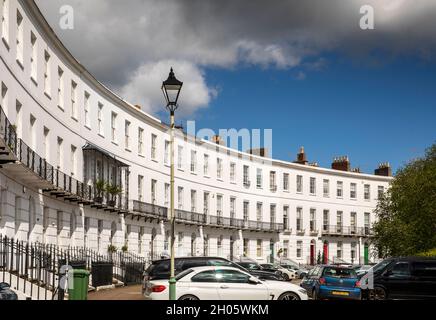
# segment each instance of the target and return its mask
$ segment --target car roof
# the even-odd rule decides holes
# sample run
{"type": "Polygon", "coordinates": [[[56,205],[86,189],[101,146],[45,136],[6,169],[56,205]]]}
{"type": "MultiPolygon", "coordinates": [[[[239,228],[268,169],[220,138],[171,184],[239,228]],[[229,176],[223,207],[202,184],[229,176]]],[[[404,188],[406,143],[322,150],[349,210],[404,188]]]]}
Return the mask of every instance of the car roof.
{"type": "MultiPolygon", "coordinates": [[[[176,257],[175,260],[188,260],[186,259],[193,260],[205,260],[216,259],[226,261],[231,261],[225,258],[219,257],[191,257],[187,256],[185,257],[176,257]]],[[[170,259],[166,258],[165,259],[161,259],[155,260],[152,262],[153,264],[163,262],[170,261],[170,259]]]]}
{"type": "Polygon", "coordinates": [[[195,271],[205,271],[214,270],[212,271],[221,270],[230,270],[243,271],[239,269],[234,267],[222,266],[203,266],[201,267],[196,267],[188,268],[195,271]]]}

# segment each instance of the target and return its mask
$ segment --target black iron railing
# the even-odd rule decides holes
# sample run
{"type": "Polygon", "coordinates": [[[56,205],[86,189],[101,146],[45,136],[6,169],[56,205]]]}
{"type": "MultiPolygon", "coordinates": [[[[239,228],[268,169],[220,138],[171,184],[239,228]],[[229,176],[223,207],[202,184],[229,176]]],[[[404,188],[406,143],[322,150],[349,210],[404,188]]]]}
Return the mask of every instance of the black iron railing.
{"type": "Polygon", "coordinates": [[[322,231],[322,235],[343,236],[351,236],[368,237],[372,235],[372,230],[368,227],[345,226],[340,225],[323,225],[322,231]]]}
{"type": "Polygon", "coordinates": [[[117,251],[106,254],[101,254],[86,247],[75,247],[61,248],[55,245],[46,245],[39,243],[28,243],[17,241],[11,238],[0,236],[0,282],[6,282],[14,285],[15,289],[34,299],[41,300],[64,299],[64,290],[60,286],[61,280],[64,275],[64,266],[75,268],[90,270],[93,287],[111,285],[114,277],[126,284],[142,284],[142,275],[144,268],[151,260],[132,253],[117,251]]]}

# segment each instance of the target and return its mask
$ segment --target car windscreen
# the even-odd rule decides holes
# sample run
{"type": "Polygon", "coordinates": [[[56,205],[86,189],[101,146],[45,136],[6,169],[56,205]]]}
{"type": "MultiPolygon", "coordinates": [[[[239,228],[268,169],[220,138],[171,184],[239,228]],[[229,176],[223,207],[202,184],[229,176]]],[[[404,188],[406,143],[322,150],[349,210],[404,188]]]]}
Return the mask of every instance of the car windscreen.
{"type": "Polygon", "coordinates": [[[349,268],[329,267],[325,267],[323,272],[323,276],[328,277],[347,278],[357,278],[356,272],[353,269],[349,268]]]}
{"type": "Polygon", "coordinates": [[[382,271],[386,267],[394,261],[391,259],[386,259],[388,260],[384,260],[379,263],[371,268],[370,270],[375,273],[376,272],[382,271]]]}

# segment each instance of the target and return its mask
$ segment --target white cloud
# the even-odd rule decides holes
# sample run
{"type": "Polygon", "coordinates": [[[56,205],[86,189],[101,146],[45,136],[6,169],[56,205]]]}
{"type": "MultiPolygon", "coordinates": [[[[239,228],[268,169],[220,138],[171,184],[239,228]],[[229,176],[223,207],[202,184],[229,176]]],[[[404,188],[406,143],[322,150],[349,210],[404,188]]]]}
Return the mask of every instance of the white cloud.
{"type": "Polygon", "coordinates": [[[188,116],[193,114],[198,110],[207,107],[210,101],[216,94],[216,90],[207,86],[203,72],[195,65],[186,61],[164,60],[154,63],[148,63],[141,66],[134,72],[126,84],[120,90],[121,95],[127,100],[134,104],[140,105],[144,111],[154,114],[164,109],[164,98],[161,89],[161,83],[165,80],[169,72],[169,67],[173,67],[177,78],[184,82],[179,102],[180,106],[178,114],[184,116],[188,116]]]}

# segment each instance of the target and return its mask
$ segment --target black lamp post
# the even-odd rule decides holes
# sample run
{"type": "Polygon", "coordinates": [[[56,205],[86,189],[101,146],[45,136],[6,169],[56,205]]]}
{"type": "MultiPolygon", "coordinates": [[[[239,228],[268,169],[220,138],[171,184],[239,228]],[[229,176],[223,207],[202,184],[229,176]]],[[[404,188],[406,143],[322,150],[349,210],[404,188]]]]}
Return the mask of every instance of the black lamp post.
{"type": "Polygon", "coordinates": [[[175,76],[173,69],[171,68],[168,79],[162,83],[162,90],[167,104],[166,107],[168,111],[170,111],[170,179],[170,214],[171,228],[170,261],[169,300],[176,300],[176,290],[175,267],[175,253],[174,249],[175,237],[175,225],[174,202],[174,138],[175,118],[174,114],[178,107],[178,101],[183,84],[175,76]]]}

